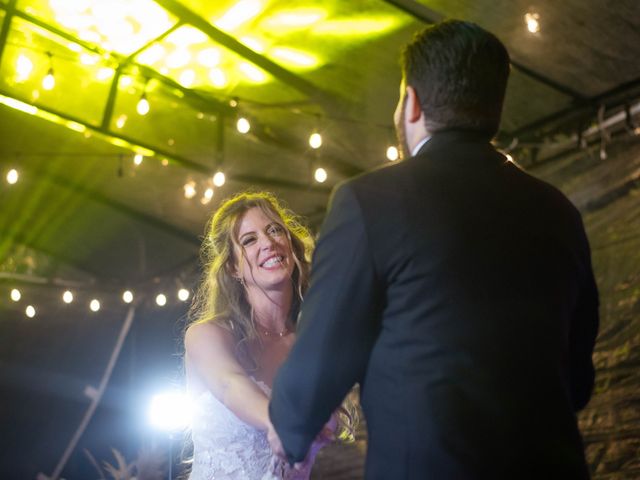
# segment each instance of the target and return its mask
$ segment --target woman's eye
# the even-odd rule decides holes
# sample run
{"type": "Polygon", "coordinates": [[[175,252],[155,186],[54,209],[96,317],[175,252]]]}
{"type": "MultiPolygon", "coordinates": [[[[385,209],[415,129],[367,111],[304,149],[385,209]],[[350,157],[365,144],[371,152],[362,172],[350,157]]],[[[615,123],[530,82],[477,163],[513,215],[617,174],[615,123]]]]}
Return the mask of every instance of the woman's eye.
{"type": "Polygon", "coordinates": [[[241,245],[244,247],[248,246],[255,242],[255,237],[244,237],[241,241],[241,245]]]}
{"type": "Polygon", "coordinates": [[[269,227],[268,232],[271,235],[279,235],[283,233],[284,231],[283,227],[279,225],[276,224],[269,227]]]}

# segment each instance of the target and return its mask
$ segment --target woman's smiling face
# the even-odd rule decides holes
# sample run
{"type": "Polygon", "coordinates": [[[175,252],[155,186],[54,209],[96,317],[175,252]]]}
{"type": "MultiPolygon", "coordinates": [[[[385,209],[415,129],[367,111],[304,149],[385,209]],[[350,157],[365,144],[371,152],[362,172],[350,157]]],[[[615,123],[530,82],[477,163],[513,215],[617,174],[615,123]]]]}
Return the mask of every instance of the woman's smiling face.
{"type": "Polygon", "coordinates": [[[289,239],[286,228],[282,223],[267,215],[258,207],[253,207],[246,211],[239,221],[237,239],[237,243],[240,247],[236,254],[236,275],[242,278],[247,288],[256,287],[264,291],[281,289],[285,285],[290,286],[294,263],[289,239]]]}

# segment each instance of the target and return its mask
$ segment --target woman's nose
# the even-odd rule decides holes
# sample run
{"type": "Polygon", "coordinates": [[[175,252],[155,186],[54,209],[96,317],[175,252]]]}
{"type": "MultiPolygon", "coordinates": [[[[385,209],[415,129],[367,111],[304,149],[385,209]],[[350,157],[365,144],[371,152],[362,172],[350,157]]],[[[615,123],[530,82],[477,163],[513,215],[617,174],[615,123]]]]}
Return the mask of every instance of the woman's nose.
{"type": "Polygon", "coordinates": [[[263,250],[269,250],[273,248],[274,244],[275,243],[273,238],[269,235],[261,235],[260,238],[260,248],[263,250]]]}

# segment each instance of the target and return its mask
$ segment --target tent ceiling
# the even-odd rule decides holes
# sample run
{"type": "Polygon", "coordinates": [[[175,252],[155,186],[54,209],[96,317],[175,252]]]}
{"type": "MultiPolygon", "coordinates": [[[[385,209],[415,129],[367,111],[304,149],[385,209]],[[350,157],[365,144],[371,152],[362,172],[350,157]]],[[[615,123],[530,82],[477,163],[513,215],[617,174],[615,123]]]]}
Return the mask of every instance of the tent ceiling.
{"type": "Polygon", "coordinates": [[[600,103],[613,109],[640,96],[640,6],[635,0],[616,2],[615,8],[596,1],[541,2],[533,13],[529,1],[407,0],[312,1],[308,0],[224,0],[203,3],[192,0],[0,0],[0,163],[3,175],[12,167],[21,171],[18,184],[0,186],[0,269],[19,273],[28,268],[14,258],[34,250],[57,261],[29,263],[31,272],[50,275],[73,272],[103,281],[142,280],[181,268],[195,258],[206,219],[221,199],[248,186],[273,190],[315,227],[321,220],[331,187],[341,180],[384,163],[386,147],[393,141],[391,115],[397,99],[399,49],[424,23],[444,16],[472,20],[499,35],[512,53],[513,66],[499,141],[508,146],[516,135],[523,157],[532,154],[528,146],[553,134],[562,135],[591,120],[600,103]],[[214,172],[223,168],[228,180],[206,205],[201,200],[214,172]],[[538,13],[541,29],[537,35],[527,31],[524,14],[538,13]],[[323,145],[317,152],[308,147],[307,138],[314,129],[323,133],[323,145]],[[251,120],[251,131],[244,136],[234,129],[238,115],[251,120]],[[313,182],[314,167],[323,165],[330,177],[324,185],[313,182]],[[136,113],[143,92],[151,106],[147,116],[136,113]],[[51,68],[56,87],[46,91],[41,82],[51,68]],[[193,199],[184,198],[184,185],[191,182],[197,193],[193,199]],[[136,152],[146,155],[141,165],[132,163],[136,152]]]}

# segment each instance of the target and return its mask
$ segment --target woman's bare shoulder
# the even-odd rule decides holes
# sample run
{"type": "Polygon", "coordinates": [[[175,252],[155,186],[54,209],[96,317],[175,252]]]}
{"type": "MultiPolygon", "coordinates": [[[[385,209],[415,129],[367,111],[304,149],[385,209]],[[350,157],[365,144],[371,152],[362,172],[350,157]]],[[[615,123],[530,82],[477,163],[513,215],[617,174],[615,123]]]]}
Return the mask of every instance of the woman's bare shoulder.
{"type": "Polygon", "coordinates": [[[217,322],[203,322],[190,325],[186,330],[184,340],[185,344],[185,348],[187,352],[196,350],[207,349],[218,347],[228,347],[233,344],[233,336],[232,332],[217,322]]]}

